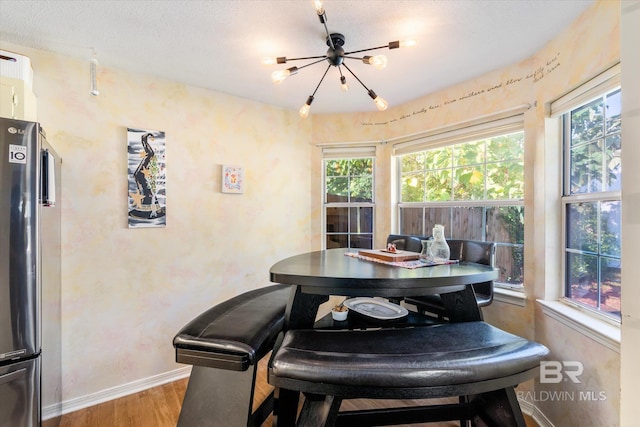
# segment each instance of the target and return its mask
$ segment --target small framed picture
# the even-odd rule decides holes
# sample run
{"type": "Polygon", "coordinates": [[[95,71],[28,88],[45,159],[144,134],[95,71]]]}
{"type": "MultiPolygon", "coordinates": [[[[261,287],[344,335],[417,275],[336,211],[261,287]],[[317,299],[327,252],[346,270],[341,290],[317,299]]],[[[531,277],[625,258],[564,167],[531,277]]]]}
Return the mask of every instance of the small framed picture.
{"type": "Polygon", "coordinates": [[[245,184],[244,169],[243,167],[234,165],[222,165],[222,193],[232,193],[239,194],[244,193],[245,184]]]}

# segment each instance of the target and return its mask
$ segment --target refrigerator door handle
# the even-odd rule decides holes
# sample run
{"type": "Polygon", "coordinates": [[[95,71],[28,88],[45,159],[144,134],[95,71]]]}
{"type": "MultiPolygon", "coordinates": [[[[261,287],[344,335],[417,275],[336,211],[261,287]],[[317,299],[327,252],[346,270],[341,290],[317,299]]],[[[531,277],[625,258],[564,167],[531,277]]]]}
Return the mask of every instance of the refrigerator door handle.
{"type": "Polygon", "coordinates": [[[46,149],[42,150],[41,163],[41,191],[40,198],[42,206],[55,206],[56,200],[55,187],[56,189],[55,174],[55,157],[46,149]]]}

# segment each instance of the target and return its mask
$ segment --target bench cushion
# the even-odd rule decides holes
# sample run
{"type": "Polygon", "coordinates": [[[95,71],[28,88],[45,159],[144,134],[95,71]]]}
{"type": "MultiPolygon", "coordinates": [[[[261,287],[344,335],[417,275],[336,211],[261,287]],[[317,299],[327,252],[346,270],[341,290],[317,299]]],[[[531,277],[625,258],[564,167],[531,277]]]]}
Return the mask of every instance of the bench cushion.
{"type": "MultiPolygon", "coordinates": [[[[529,371],[537,369],[542,358],[548,354],[547,347],[511,334],[483,322],[466,322],[412,328],[347,331],[311,330],[292,330],[287,332],[280,346],[270,362],[269,381],[273,385],[305,391],[341,395],[341,387],[325,390],[321,387],[305,387],[304,383],[344,386],[345,393],[354,393],[354,388],[365,387],[392,389],[411,389],[447,387],[493,380],[525,373],[527,378],[534,376],[529,371]]],[[[463,389],[468,392],[474,388],[453,388],[448,395],[454,395],[463,389]]],[[[372,395],[361,390],[362,396],[372,395]]]]}
{"type": "Polygon", "coordinates": [[[246,292],[221,303],[202,313],[182,328],[172,341],[176,351],[176,361],[180,363],[242,371],[255,364],[271,350],[278,334],[282,330],[286,305],[290,294],[290,285],[276,284],[246,292]]]}

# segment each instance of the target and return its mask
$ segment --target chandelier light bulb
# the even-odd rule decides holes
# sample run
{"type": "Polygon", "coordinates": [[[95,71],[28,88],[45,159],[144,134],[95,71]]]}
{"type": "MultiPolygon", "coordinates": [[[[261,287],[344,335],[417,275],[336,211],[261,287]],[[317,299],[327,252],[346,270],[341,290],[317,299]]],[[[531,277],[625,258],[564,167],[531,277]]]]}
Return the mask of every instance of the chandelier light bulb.
{"type": "Polygon", "coordinates": [[[287,78],[290,74],[288,70],[276,70],[278,71],[274,71],[271,75],[272,81],[277,84],[279,84],[287,78]]]}
{"type": "Polygon", "coordinates": [[[417,45],[415,40],[406,40],[404,41],[394,41],[389,43],[388,45],[389,49],[394,49],[402,47],[409,47],[417,45]]]}
{"type": "Polygon", "coordinates": [[[344,76],[342,76],[340,77],[341,85],[341,90],[345,92],[349,90],[349,87],[344,76]]]}
{"type": "Polygon", "coordinates": [[[300,118],[304,118],[308,117],[310,109],[310,106],[314,99],[314,97],[313,96],[309,96],[305,104],[300,108],[299,112],[300,118]]]}
{"type": "Polygon", "coordinates": [[[314,4],[318,18],[319,18],[320,23],[326,26],[326,23],[327,19],[325,11],[322,5],[322,1],[318,0],[315,0],[314,4]]]}
{"type": "Polygon", "coordinates": [[[381,111],[383,111],[387,109],[388,105],[387,101],[377,95],[373,90],[369,90],[368,93],[369,95],[373,100],[377,108],[381,111]]]}
{"type": "Polygon", "coordinates": [[[374,102],[377,108],[381,111],[383,111],[387,109],[388,107],[388,102],[384,99],[378,96],[374,99],[374,102]]]}
{"type": "Polygon", "coordinates": [[[297,67],[292,67],[287,69],[274,71],[271,75],[272,81],[277,84],[279,84],[283,82],[289,76],[297,73],[298,69],[297,67]]]}
{"type": "Polygon", "coordinates": [[[375,56],[367,56],[363,57],[363,62],[367,64],[373,65],[376,69],[384,69],[387,65],[387,61],[388,63],[387,57],[384,55],[377,55],[375,56]]]}
{"type": "Polygon", "coordinates": [[[308,117],[310,109],[310,105],[306,104],[305,104],[300,108],[299,113],[299,114],[301,118],[305,118],[308,117]]]}
{"type": "Polygon", "coordinates": [[[263,57],[261,61],[263,65],[267,65],[282,64],[287,62],[287,58],[285,57],[263,57]]]}

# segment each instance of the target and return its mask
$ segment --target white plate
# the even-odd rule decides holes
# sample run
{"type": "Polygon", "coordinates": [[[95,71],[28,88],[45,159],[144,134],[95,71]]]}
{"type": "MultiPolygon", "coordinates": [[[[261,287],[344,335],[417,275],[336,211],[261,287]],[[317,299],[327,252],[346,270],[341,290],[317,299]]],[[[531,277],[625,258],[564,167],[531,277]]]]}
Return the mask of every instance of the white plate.
{"type": "Polygon", "coordinates": [[[344,303],[349,309],[366,316],[381,320],[389,320],[401,318],[407,315],[408,311],[405,307],[385,301],[367,297],[361,297],[344,300],[344,303]]]}

